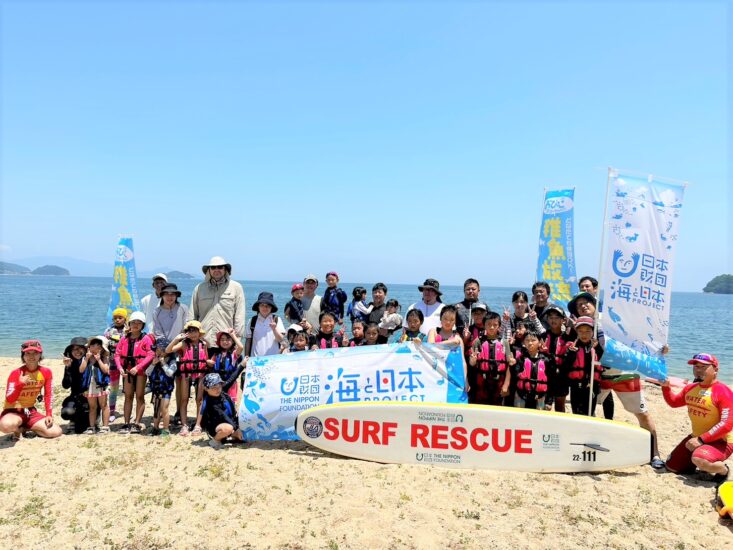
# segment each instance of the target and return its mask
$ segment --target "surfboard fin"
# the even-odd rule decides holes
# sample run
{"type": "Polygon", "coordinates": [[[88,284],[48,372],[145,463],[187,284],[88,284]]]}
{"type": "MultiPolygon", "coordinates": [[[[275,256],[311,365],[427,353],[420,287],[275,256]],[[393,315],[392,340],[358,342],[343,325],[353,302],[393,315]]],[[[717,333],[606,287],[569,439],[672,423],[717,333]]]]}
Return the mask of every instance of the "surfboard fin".
{"type": "Polygon", "coordinates": [[[601,452],[610,452],[610,450],[601,446],[602,445],[591,443],[569,443],[572,445],[583,446],[601,452]]]}

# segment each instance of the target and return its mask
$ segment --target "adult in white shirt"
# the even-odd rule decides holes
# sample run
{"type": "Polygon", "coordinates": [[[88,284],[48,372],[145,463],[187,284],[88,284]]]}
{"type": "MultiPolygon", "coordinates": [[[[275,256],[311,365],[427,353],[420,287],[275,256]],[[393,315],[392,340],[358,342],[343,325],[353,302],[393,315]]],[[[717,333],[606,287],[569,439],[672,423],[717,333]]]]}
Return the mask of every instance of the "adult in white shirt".
{"type": "MultiPolygon", "coordinates": [[[[160,305],[161,289],[168,283],[167,276],[163,273],[156,273],[152,279],[152,286],[155,292],[144,296],[141,301],[141,311],[143,312],[148,323],[153,316],[155,308],[160,305]]],[[[145,328],[150,332],[150,326],[145,328]]]]}
{"type": "Polygon", "coordinates": [[[422,300],[409,306],[407,312],[413,309],[418,309],[424,314],[424,319],[419,331],[426,335],[433,328],[437,329],[441,326],[440,319],[440,313],[444,305],[440,300],[442,293],[439,289],[439,282],[431,278],[427,278],[422,286],[418,286],[419,291],[422,292],[422,300]]]}
{"type": "Polygon", "coordinates": [[[280,317],[273,315],[278,309],[270,292],[261,292],[252,309],[257,312],[257,316],[249,322],[246,330],[247,336],[245,346],[245,354],[253,357],[258,356],[275,355],[280,353],[280,344],[283,340],[286,333],[283,323],[280,317]]]}
{"type": "Polygon", "coordinates": [[[304,328],[311,334],[315,334],[320,328],[319,318],[321,311],[321,296],[315,293],[319,283],[317,278],[314,274],[310,274],[305,277],[303,282],[304,286],[304,295],[301,300],[303,305],[306,322],[304,328]]]}

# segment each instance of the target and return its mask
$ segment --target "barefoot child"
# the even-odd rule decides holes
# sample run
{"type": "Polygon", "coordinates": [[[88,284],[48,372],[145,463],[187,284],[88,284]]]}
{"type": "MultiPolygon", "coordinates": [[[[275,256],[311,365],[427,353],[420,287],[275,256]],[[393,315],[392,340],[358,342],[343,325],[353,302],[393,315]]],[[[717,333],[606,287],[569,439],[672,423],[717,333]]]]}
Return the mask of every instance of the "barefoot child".
{"type": "Polygon", "coordinates": [[[114,359],[124,381],[123,388],[125,397],[124,410],[124,422],[120,434],[141,433],[141,422],[145,407],[145,398],[146,378],[145,371],[156,355],[153,349],[154,341],[152,337],[144,332],[145,322],[145,315],[141,312],[135,312],[130,315],[128,331],[117,346],[114,359]],[[130,423],[134,398],[136,407],[134,423],[130,423]]]}
{"type": "Polygon", "coordinates": [[[210,437],[209,444],[213,449],[220,449],[226,437],[231,437],[236,440],[243,441],[243,436],[238,424],[238,416],[233,402],[227,391],[234,383],[239,375],[243,372],[248,358],[246,356],[240,365],[227,380],[223,381],[218,373],[208,373],[204,379],[205,396],[201,408],[202,424],[210,437]]]}
{"type": "Polygon", "coordinates": [[[155,358],[147,370],[153,403],[153,427],[150,435],[170,436],[170,422],[169,407],[170,399],[174,389],[174,378],[177,368],[174,354],[165,354],[170,341],[164,338],[159,338],[155,344],[155,358]],[[163,429],[159,428],[162,419],[163,429]]]}
{"type": "Polygon", "coordinates": [[[0,432],[14,434],[14,439],[18,439],[23,431],[29,429],[44,438],[52,438],[59,437],[62,433],[60,426],[54,424],[51,407],[52,399],[52,372],[39,364],[42,359],[42,346],[38,340],[28,340],[21,345],[21,354],[22,366],[12,371],[8,377],[5,400],[2,414],[0,416],[0,432]],[[35,408],[36,401],[42,390],[45,410],[45,416],[35,408]]]}
{"type": "MultiPolygon", "coordinates": [[[[124,334],[128,315],[126,308],[116,308],[112,314],[113,324],[105,330],[104,335],[108,342],[108,349],[110,358],[114,358],[117,346],[124,334]]],[[[110,360],[110,382],[108,399],[110,411],[110,423],[114,422],[118,415],[116,409],[116,404],[119,391],[120,373],[114,360],[110,360]]]]}
{"type": "MultiPolygon", "coordinates": [[[[181,423],[181,428],[179,435],[184,437],[189,435],[188,414],[188,404],[193,388],[196,402],[196,411],[199,411],[203,397],[203,387],[200,382],[203,376],[208,370],[207,360],[208,354],[206,343],[202,337],[207,333],[203,330],[200,321],[188,321],[184,327],[184,332],[175,337],[165,350],[167,354],[174,353],[178,354],[177,398],[180,391],[180,403],[179,408],[181,423]]],[[[200,435],[202,430],[200,425],[196,423],[192,435],[200,435]]]]}
{"type": "Polygon", "coordinates": [[[107,398],[110,379],[109,353],[107,347],[107,339],[103,336],[90,338],[88,350],[83,359],[79,368],[83,378],[83,385],[86,389],[85,395],[89,406],[89,426],[83,433],[87,435],[94,435],[96,431],[98,413],[101,412],[102,420],[102,425],[98,432],[105,434],[109,432],[109,417],[110,413],[107,398]]]}

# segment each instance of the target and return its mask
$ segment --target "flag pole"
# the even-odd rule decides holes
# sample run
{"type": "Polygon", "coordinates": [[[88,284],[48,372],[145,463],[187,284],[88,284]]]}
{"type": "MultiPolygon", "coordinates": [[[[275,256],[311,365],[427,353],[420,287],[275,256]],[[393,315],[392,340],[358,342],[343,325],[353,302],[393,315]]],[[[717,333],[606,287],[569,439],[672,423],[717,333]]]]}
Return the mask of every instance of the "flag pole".
{"type": "MultiPolygon", "coordinates": [[[[594,339],[598,339],[598,330],[601,319],[600,307],[601,299],[600,295],[602,287],[601,282],[603,270],[604,249],[607,226],[608,210],[608,202],[610,191],[610,184],[611,174],[617,172],[609,166],[607,174],[607,184],[605,198],[603,218],[601,241],[599,259],[599,267],[597,276],[598,282],[598,296],[596,296],[596,305],[594,319],[594,339]]],[[[588,416],[593,416],[593,398],[594,380],[595,364],[591,363],[591,367],[589,389],[588,416]]]]}

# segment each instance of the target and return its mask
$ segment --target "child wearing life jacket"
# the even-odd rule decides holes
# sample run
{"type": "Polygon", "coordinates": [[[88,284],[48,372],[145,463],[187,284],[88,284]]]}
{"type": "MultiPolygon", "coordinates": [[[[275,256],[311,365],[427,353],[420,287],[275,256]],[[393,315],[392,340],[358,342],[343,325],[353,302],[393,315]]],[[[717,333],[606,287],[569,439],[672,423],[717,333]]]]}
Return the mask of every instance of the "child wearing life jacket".
{"type": "Polygon", "coordinates": [[[83,385],[86,389],[85,394],[89,407],[89,426],[83,433],[87,435],[94,435],[97,422],[98,411],[102,416],[102,425],[99,431],[104,434],[109,432],[109,417],[110,413],[107,398],[110,379],[109,353],[107,349],[107,342],[105,336],[97,336],[89,339],[88,350],[81,362],[79,369],[83,380],[83,385]]]}
{"type": "Polygon", "coordinates": [[[420,328],[424,321],[424,315],[420,309],[413,309],[407,312],[406,319],[407,327],[403,328],[402,332],[397,334],[395,341],[401,343],[411,341],[416,344],[421,344],[427,340],[427,335],[421,332],[420,328]]]}
{"type": "Polygon", "coordinates": [[[304,285],[301,283],[292,284],[291,293],[292,298],[285,306],[284,310],[285,318],[292,324],[300,324],[305,318],[304,306],[302,302],[302,299],[304,295],[304,285]]]}
{"type": "Polygon", "coordinates": [[[348,344],[348,340],[344,338],[342,334],[333,332],[336,324],[336,318],[334,314],[323,311],[319,317],[319,329],[312,339],[310,346],[312,350],[334,348],[338,348],[348,344]]]}
{"type": "Polygon", "coordinates": [[[499,334],[501,317],[495,312],[489,312],[484,323],[485,331],[478,338],[474,339],[469,352],[468,365],[469,381],[469,403],[489,405],[502,405],[503,399],[509,395],[512,377],[511,368],[516,362],[509,349],[506,340],[502,341],[499,334]]]}
{"type": "Polygon", "coordinates": [[[402,317],[398,312],[401,306],[396,299],[391,299],[386,302],[386,310],[378,324],[378,328],[388,330],[390,334],[402,326],[402,317]]]}
{"type": "Polygon", "coordinates": [[[545,409],[552,410],[553,401],[556,412],[565,412],[566,397],[569,391],[568,381],[563,366],[567,345],[564,329],[565,313],[561,307],[551,304],[546,307],[542,316],[548,327],[547,332],[542,336],[541,351],[549,358],[549,389],[545,403],[545,409]]]}
{"type": "MultiPolygon", "coordinates": [[[[124,335],[128,314],[126,308],[116,308],[112,313],[112,325],[106,329],[103,335],[107,339],[110,358],[114,358],[117,346],[119,342],[124,335]]],[[[115,361],[111,359],[110,364],[110,381],[108,401],[110,410],[110,416],[109,420],[112,424],[117,418],[116,403],[119,392],[120,372],[117,367],[115,361]]]]}
{"type": "MultiPolygon", "coordinates": [[[[228,379],[237,369],[243,358],[243,351],[244,347],[233,329],[226,331],[222,331],[217,334],[216,341],[220,352],[206,362],[212,372],[218,372],[224,380],[228,379]]],[[[232,384],[228,391],[231,398],[236,402],[238,395],[238,388],[237,384],[232,384]]]]}
{"type": "MultiPolygon", "coordinates": [[[[196,411],[199,411],[203,394],[202,378],[209,368],[207,363],[208,353],[206,342],[202,337],[207,333],[202,327],[200,321],[188,321],[184,327],[184,332],[175,337],[164,351],[168,354],[178,354],[178,374],[176,378],[177,388],[177,401],[180,397],[179,408],[181,423],[181,429],[178,436],[189,436],[188,413],[188,405],[192,388],[195,393],[196,411]]],[[[200,424],[195,423],[192,435],[200,435],[202,432],[200,424]]]]}
{"type": "Polygon", "coordinates": [[[174,354],[166,354],[166,349],[170,345],[170,341],[164,338],[159,338],[155,344],[155,358],[147,370],[153,403],[153,427],[150,435],[170,436],[170,421],[169,408],[170,398],[174,391],[175,374],[177,367],[174,354]],[[164,428],[160,429],[161,420],[164,428]]]}
{"type": "Polygon", "coordinates": [[[224,440],[229,437],[238,441],[243,441],[243,436],[238,424],[238,417],[234,403],[227,392],[245,368],[246,358],[225,382],[217,372],[207,374],[203,381],[203,385],[205,393],[201,408],[202,424],[210,437],[209,444],[213,449],[220,449],[224,440]]]}
{"type": "Polygon", "coordinates": [[[344,311],[344,306],[348,299],[347,294],[341,288],[337,286],[339,281],[339,277],[337,273],[332,271],[326,274],[327,287],[321,301],[321,312],[328,312],[334,315],[339,325],[343,325],[344,311]]]}
{"type": "MultiPolygon", "coordinates": [[[[471,313],[471,323],[463,328],[462,335],[464,346],[469,351],[474,342],[481,337],[485,328],[485,323],[486,317],[489,312],[489,307],[484,303],[478,302],[471,305],[470,311],[471,313]]],[[[497,318],[500,319],[497,314],[497,318]]]]}
{"type": "Polygon", "coordinates": [[[43,358],[43,350],[40,342],[36,340],[28,340],[21,345],[21,356],[22,366],[10,372],[7,382],[5,400],[2,413],[0,415],[0,432],[7,434],[13,434],[13,438],[17,441],[25,430],[31,430],[41,437],[46,438],[54,438],[63,435],[60,426],[54,424],[52,412],[52,374],[51,370],[40,365],[43,358]],[[40,413],[36,408],[36,403],[42,391],[45,410],[45,415],[40,413]]]}
{"type": "Polygon", "coordinates": [[[457,313],[454,305],[445,305],[440,312],[440,320],[441,326],[438,328],[431,328],[428,334],[428,343],[455,343],[463,346],[463,341],[461,337],[454,328],[457,313]]]}
{"type": "Polygon", "coordinates": [[[364,335],[364,340],[362,345],[366,346],[369,345],[377,345],[379,342],[379,327],[377,323],[368,323],[365,328],[364,335]]]}
{"type": "Polygon", "coordinates": [[[513,369],[516,380],[516,391],[514,401],[514,407],[542,410],[549,387],[548,373],[552,367],[549,358],[540,352],[541,341],[539,335],[533,331],[528,331],[525,336],[523,349],[516,354],[516,364],[513,369]]]}
{"type": "Polygon", "coordinates": [[[73,432],[79,434],[84,432],[88,426],[88,404],[84,394],[85,390],[81,373],[79,368],[84,357],[87,352],[87,337],[73,337],[63,353],[64,374],[62,380],[62,388],[70,390],[70,394],[62,401],[61,418],[68,421],[67,433],[73,432]]]}
{"type": "Polygon", "coordinates": [[[119,432],[125,434],[141,432],[141,422],[145,407],[146,376],[145,371],[155,356],[153,337],[143,331],[146,322],[145,315],[140,311],[131,313],[129,320],[129,329],[120,341],[115,352],[114,360],[123,380],[123,389],[125,397],[124,408],[124,424],[119,432]],[[131,425],[133,398],[136,404],[135,422],[131,425]]]}
{"type": "Polygon", "coordinates": [[[574,414],[589,415],[588,407],[589,403],[590,377],[593,376],[593,394],[591,408],[591,412],[595,410],[596,399],[599,392],[602,368],[600,362],[604,350],[598,340],[594,339],[594,320],[589,317],[579,317],[575,321],[576,340],[568,343],[563,367],[566,373],[570,390],[571,407],[574,414]]]}
{"type": "Polygon", "coordinates": [[[255,357],[260,356],[275,355],[280,353],[280,344],[284,340],[286,332],[281,319],[273,313],[278,311],[271,292],[261,292],[252,308],[258,314],[251,318],[246,335],[245,348],[245,355],[255,357]]]}

